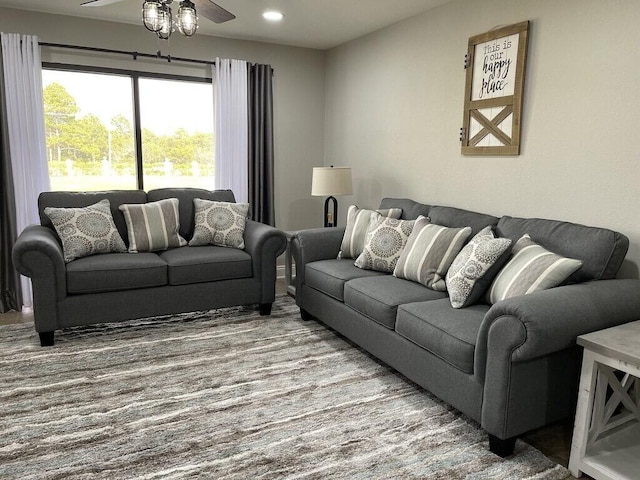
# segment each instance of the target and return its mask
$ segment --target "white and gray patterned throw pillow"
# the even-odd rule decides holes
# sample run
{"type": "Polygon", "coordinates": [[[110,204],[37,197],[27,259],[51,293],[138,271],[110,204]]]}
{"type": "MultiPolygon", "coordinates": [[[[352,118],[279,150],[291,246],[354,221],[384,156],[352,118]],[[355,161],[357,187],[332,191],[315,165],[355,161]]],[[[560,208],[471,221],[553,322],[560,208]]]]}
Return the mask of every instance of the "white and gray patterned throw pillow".
{"type": "Polygon", "coordinates": [[[381,271],[390,273],[394,271],[395,266],[417,220],[403,220],[379,216],[372,216],[370,222],[365,239],[365,244],[363,250],[354,263],[355,266],[364,269],[381,271]]]}
{"type": "Polygon", "coordinates": [[[64,261],[68,263],[75,259],[96,254],[127,251],[125,244],[116,227],[112,217],[109,199],[103,199],[95,204],[86,207],[72,208],[46,207],[43,211],[50,219],[62,242],[64,261]]]}
{"type": "Polygon", "coordinates": [[[462,308],[474,304],[487,289],[495,274],[508,257],[511,240],[506,238],[495,238],[490,225],[479,232],[464,246],[451,265],[446,276],[446,285],[452,308],[462,308]]]}
{"type": "Polygon", "coordinates": [[[348,210],[345,232],[343,238],[338,258],[350,258],[357,259],[362,252],[364,247],[366,235],[372,216],[380,217],[387,217],[399,219],[402,213],[402,209],[398,208],[380,209],[376,210],[362,209],[355,205],[351,205],[348,210]]]}
{"type": "Polygon", "coordinates": [[[237,203],[205,200],[196,198],[194,202],[195,210],[195,226],[193,236],[189,243],[190,246],[213,245],[244,249],[244,233],[249,207],[249,203],[237,203]]]}
{"type": "Polygon", "coordinates": [[[582,261],[561,256],[547,250],[533,241],[527,233],[516,242],[513,248],[512,256],[496,276],[487,293],[487,301],[491,304],[511,297],[529,294],[538,291],[552,288],[559,285],[582,266],[582,261]]]}
{"type": "Polygon", "coordinates": [[[435,291],[446,291],[445,276],[451,264],[466,242],[472,231],[470,227],[458,228],[451,228],[430,223],[426,217],[418,219],[394,270],[394,276],[420,283],[435,291]]]}

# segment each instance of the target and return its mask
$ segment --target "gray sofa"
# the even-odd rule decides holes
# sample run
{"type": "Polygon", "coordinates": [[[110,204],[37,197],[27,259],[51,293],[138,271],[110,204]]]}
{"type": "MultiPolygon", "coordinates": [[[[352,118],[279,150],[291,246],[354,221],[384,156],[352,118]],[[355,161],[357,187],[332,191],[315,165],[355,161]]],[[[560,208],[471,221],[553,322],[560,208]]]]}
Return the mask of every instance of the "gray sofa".
{"type": "Polygon", "coordinates": [[[41,225],[31,225],[20,234],[13,251],[13,261],[17,270],[32,280],[35,328],[43,345],[54,345],[54,330],[67,327],[239,305],[258,304],[261,315],[269,315],[275,296],[276,259],[286,248],[286,238],[283,232],[265,224],[247,220],[244,234],[245,250],[210,245],[193,247],[185,246],[158,252],[132,253],[108,253],[79,258],[65,264],[60,240],[50,220],[44,213],[45,207],[87,207],[105,198],[109,200],[114,222],[123,240],[129,245],[125,218],[118,208],[122,204],[138,204],[170,198],[179,198],[180,233],[187,241],[192,237],[194,228],[194,198],[219,201],[234,202],[234,194],[229,190],[210,191],[190,188],[167,188],[146,192],[138,190],[95,192],[43,192],[38,199],[41,225]]]}
{"type": "Polygon", "coordinates": [[[615,278],[628,249],[628,240],[624,235],[610,230],[557,221],[529,218],[497,217],[455,208],[420,204],[411,200],[387,198],[382,201],[380,208],[402,207],[402,219],[414,219],[421,215],[429,216],[432,223],[455,228],[471,226],[474,234],[490,224],[499,236],[516,240],[525,234],[554,253],[584,261],[582,266],[562,286],[500,301],[491,306],[481,302],[459,309],[452,308],[446,293],[430,290],[420,284],[397,278],[391,275],[355,267],[353,259],[336,259],[345,228],[327,228],[298,231],[290,246],[296,266],[296,301],[304,320],[316,318],[424,388],[478,422],[489,435],[489,446],[494,453],[505,456],[513,452],[516,437],[528,431],[570,416],[574,413],[582,352],[576,345],[577,335],[640,319],[640,280],[615,278]]]}

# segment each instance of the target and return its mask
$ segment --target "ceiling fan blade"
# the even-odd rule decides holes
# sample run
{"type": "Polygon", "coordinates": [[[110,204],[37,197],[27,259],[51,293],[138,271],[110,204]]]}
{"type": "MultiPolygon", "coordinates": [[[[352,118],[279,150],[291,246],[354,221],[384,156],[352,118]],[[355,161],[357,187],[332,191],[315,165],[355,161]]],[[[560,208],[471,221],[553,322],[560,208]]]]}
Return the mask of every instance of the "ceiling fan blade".
{"type": "Polygon", "coordinates": [[[104,6],[115,3],[123,1],[124,0],[90,0],[82,3],[81,2],[81,6],[90,7],[97,7],[104,6]]]}
{"type": "Polygon", "coordinates": [[[214,3],[210,0],[192,0],[195,5],[198,14],[216,23],[223,23],[236,18],[236,16],[225,9],[214,3]]]}

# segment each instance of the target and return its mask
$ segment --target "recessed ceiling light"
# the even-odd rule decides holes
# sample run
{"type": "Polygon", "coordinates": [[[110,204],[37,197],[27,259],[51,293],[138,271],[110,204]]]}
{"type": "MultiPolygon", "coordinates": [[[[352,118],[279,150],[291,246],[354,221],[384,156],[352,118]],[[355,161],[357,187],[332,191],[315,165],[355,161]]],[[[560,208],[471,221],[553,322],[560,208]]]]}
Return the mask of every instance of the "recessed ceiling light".
{"type": "Polygon", "coordinates": [[[263,18],[270,21],[280,21],[282,20],[284,15],[281,12],[272,10],[268,10],[263,13],[263,18]]]}

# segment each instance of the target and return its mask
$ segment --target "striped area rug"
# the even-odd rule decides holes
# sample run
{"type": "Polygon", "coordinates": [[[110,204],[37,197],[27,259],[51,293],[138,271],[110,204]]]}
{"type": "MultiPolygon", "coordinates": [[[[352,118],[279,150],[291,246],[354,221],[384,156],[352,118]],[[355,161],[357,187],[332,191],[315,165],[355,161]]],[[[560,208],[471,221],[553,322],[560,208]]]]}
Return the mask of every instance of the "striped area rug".
{"type": "Polygon", "coordinates": [[[279,296],[270,317],[260,317],[255,309],[243,307],[57,331],[55,347],[41,348],[31,325],[0,326],[0,477],[4,479],[327,479],[565,479],[569,472],[520,440],[513,456],[504,460],[488,452],[487,435],[473,422],[316,322],[302,322],[291,298],[279,296]]]}

